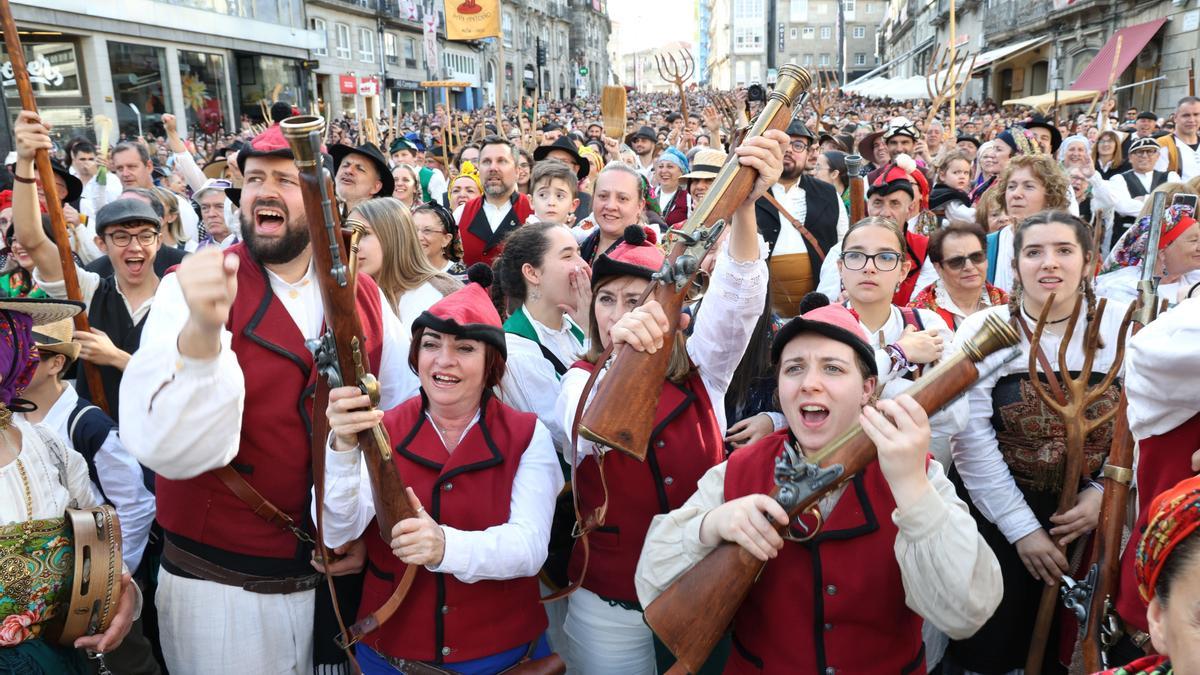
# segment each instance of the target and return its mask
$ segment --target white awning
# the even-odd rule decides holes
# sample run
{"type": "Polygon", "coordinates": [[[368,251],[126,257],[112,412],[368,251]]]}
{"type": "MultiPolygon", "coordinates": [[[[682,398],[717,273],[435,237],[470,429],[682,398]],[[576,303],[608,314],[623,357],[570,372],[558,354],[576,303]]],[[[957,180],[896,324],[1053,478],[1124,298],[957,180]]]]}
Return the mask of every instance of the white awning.
{"type": "Polygon", "coordinates": [[[1042,46],[1051,40],[1051,36],[1047,35],[994,49],[979,54],[975,61],[974,72],[984,69],[996,62],[1042,46]]]}
{"type": "Polygon", "coordinates": [[[928,99],[927,81],[925,76],[916,75],[905,78],[897,78],[877,77],[843,87],[843,91],[850,94],[877,99],[890,98],[896,100],[928,99]]]}

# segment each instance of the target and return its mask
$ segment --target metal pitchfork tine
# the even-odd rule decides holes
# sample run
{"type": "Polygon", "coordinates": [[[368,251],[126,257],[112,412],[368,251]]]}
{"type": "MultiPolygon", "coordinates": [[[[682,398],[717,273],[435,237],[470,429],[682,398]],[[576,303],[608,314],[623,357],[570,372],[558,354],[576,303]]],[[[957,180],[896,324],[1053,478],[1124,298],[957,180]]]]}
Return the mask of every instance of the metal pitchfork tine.
{"type": "MultiPolygon", "coordinates": [[[[1106,299],[1099,300],[1093,320],[1088,323],[1084,338],[1084,361],[1078,377],[1071,377],[1067,362],[1067,352],[1082,308],[1083,296],[1077,297],[1057,354],[1059,373],[1045,372],[1048,386],[1042,386],[1037,379],[1037,357],[1040,341],[1055,297],[1052,293],[1040,313],[1029,347],[1029,369],[1031,385],[1045,404],[1062,419],[1065,429],[1066,454],[1062,488],[1056,513],[1061,515],[1075,506],[1078,482],[1085,475],[1084,444],[1088,435],[1112,420],[1119,408],[1114,406],[1094,419],[1086,418],[1087,410],[1102,397],[1115,380],[1123,359],[1126,337],[1136,303],[1131,303],[1122,319],[1112,366],[1098,386],[1092,387],[1089,382],[1099,344],[1101,323],[1106,307],[1106,299]],[[1057,384],[1066,400],[1060,403],[1052,393],[1057,384]]],[[[1039,675],[1044,657],[1051,624],[1059,595],[1058,586],[1048,586],[1043,590],[1025,669],[1026,675],[1039,675]]],[[[1066,549],[1056,543],[1061,553],[1066,549]]]]}

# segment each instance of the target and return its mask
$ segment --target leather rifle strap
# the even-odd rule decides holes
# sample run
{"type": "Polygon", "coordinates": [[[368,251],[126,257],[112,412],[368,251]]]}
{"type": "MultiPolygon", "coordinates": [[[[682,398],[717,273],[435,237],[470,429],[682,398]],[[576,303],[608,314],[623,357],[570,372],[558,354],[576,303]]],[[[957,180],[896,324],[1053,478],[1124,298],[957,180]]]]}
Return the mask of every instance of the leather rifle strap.
{"type": "MultiPolygon", "coordinates": [[[[311,419],[312,427],[310,446],[315,508],[316,552],[323,564],[323,573],[330,595],[336,622],[341,636],[346,636],[347,630],[340,607],[332,575],[327,568],[332,554],[324,543],[323,530],[323,514],[325,489],[325,455],[329,432],[327,416],[324,412],[328,405],[329,386],[326,378],[318,377],[315,387],[311,419]]],[[[351,648],[347,645],[343,648],[354,674],[361,675],[362,671],[351,648]]]]}
{"type": "Polygon", "coordinates": [[[407,564],[400,582],[383,605],[361,620],[350,626],[337,640],[338,644],[346,649],[359,642],[368,634],[377,629],[395,614],[401,605],[412,585],[417,571],[418,565],[407,564]]]}
{"type": "Polygon", "coordinates": [[[302,530],[290,516],[276,507],[251,485],[230,464],[213,470],[213,474],[236,496],[253,510],[254,514],[266,521],[290,532],[302,542],[307,543],[314,543],[312,537],[302,530]]]}
{"type": "Polygon", "coordinates": [[[808,230],[804,224],[800,222],[786,210],[769,190],[764,195],[768,202],[776,208],[780,214],[784,215],[795,228],[807,241],[813,248],[822,262],[827,254],[820,245],[813,234],[808,230]]]}
{"type": "MultiPolygon", "coordinates": [[[[1023,316],[1019,316],[1018,321],[1027,340],[1030,344],[1030,349],[1037,349],[1037,357],[1038,361],[1046,375],[1047,383],[1052,395],[1058,403],[1064,405],[1067,403],[1067,399],[1059,383],[1058,378],[1049,361],[1041,347],[1040,342],[1036,346],[1032,342],[1033,336],[1023,316]]],[[[1037,386],[1036,382],[1032,382],[1033,378],[1031,373],[1031,382],[1033,386],[1037,386]]]]}
{"type": "Polygon", "coordinates": [[[595,456],[604,497],[603,503],[584,519],[580,511],[578,483],[576,475],[578,462],[579,426],[590,395],[599,376],[606,366],[614,350],[614,345],[610,344],[599,357],[582,390],[571,426],[571,473],[572,499],[576,522],[573,534],[583,548],[583,565],[578,580],[568,580],[568,586],[541,599],[541,603],[548,603],[567,597],[580,587],[586,575],[590,558],[590,550],[588,538],[589,533],[604,524],[609,500],[609,493],[603,465],[603,455],[597,450],[595,456]]]}

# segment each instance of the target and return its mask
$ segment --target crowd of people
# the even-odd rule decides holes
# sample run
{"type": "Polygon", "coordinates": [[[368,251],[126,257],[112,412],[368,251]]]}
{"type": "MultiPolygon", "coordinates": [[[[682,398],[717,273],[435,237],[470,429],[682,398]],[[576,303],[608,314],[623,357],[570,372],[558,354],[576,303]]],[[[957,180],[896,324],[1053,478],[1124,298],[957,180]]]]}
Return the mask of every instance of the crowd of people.
{"type": "MultiPolygon", "coordinates": [[[[342,673],[665,673],[676,659],[643,618],[644,608],[724,541],[768,564],[700,672],[1005,674],[1025,669],[1043,589],[1084,574],[1106,487],[1109,452],[1129,432],[1139,445],[1129,542],[1122,555],[1105,662],[1121,673],[1200,673],[1200,399],[1195,392],[1200,332],[1200,99],[1185,96],[1165,115],[1102,104],[1096,116],[963,103],[952,120],[917,103],[869,100],[826,92],[781,130],[742,135],[765,104],[740,91],[690,91],[686,118],[675,95],[629,94],[624,138],[607,137],[599,98],[480,110],[327,121],[322,156],[354,261],[359,363],[381,383],[372,397],[347,374],[330,390],[311,349],[328,327],[321,286],[330,278],[313,260],[301,170],[280,122],[300,111],[277,102],[261,125],[196,139],[167,114],[159,133],[99,148],[91,138],[64,139],[32,110],[18,113],[0,199],[5,255],[0,291],[0,482],[0,673],[342,673]],[[122,595],[109,630],[62,647],[42,636],[61,608],[62,581],[5,560],[39,560],[62,541],[32,538],[30,526],[100,502],[116,507],[123,541],[122,595]],[[654,392],[653,429],[642,460],[578,436],[579,419],[618,354],[669,352],[665,378],[620,381],[621,390],[654,392]],[[644,292],[657,280],[678,233],[707,202],[729,198],[717,177],[735,165],[756,178],[700,266],[702,282],[676,317],[644,292]],[[879,460],[822,496],[814,512],[794,517],[771,495],[780,466],[819,456],[857,425],[876,447],[879,460]],[[966,395],[928,412],[907,392],[997,319],[1015,329],[1018,343],[984,358],[966,395]],[[1064,421],[1039,389],[1069,376],[1096,384],[1084,417],[1106,419],[1073,448],[1064,421]],[[410,514],[388,529],[360,438],[379,428],[410,514]],[[1151,276],[1164,311],[1136,334],[1121,317],[1151,276]],[[54,157],[55,190],[43,186],[33,164],[41,151],[54,157]],[[62,202],[65,231],[46,216],[50,195],[62,202]],[[1161,219],[1151,212],[1154,193],[1169,198],[1161,219]],[[86,313],[90,331],[72,331],[73,313],[86,313]]],[[[1061,607],[1050,629],[1042,672],[1078,672],[1074,616],[1061,607]]]]}

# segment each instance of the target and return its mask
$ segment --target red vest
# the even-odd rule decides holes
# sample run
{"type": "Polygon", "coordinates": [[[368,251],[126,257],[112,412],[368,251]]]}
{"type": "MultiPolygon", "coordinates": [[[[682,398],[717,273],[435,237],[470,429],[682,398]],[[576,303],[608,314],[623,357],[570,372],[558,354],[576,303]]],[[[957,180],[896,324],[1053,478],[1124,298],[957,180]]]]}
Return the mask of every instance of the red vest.
{"type": "Polygon", "coordinates": [[[1148,631],[1146,612],[1147,608],[1138,591],[1134,565],[1138,544],[1148,523],[1151,503],[1155,497],[1169,489],[1180,481],[1195,475],[1190,466],[1191,456],[1200,446],[1200,413],[1176,428],[1161,435],[1145,438],[1139,442],[1139,458],[1136,472],[1138,507],[1138,518],[1122,558],[1120,577],[1115,606],[1120,617],[1127,625],[1142,631],[1148,631]]]}
{"type": "MultiPolygon", "coordinates": [[[[610,498],[605,525],[589,534],[590,561],[582,586],[607,599],[636,603],[637,597],[633,580],[636,566],[651,519],[681,506],[696,490],[698,480],[712,467],[724,460],[723,437],[701,377],[693,374],[683,386],[664,381],[655,419],[655,426],[645,461],[640,462],[618,451],[607,452],[603,461],[610,498]]],[[[578,494],[581,513],[590,514],[604,502],[604,495],[595,456],[589,455],[581,461],[576,472],[574,488],[578,494]]],[[[575,546],[569,566],[569,578],[577,580],[582,572],[583,547],[575,546]]],[[[593,364],[578,362],[574,367],[590,371],[593,364]]]]}
{"type": "Polygon", "coordinates": [[[465,205],[458,225],[464,253],[463,263],[468,267],[477,262],[483,262],[490,265],[503,249],[503,242],[508,233],[524,224],[533,211],[528,196],[515,192],[510,200],[512,207],[500,226],[493,232],[482,207],[485,197],[481,196],[472,200],[465,205]]]}
{"type": "MultiPolygon", "coordinates": [[[[232,347],[244,376],[246,404],[242,414],[239,452],[231,464],[265,498],[299,523],[308,522],[311,481],[310,435],[314,379],[313,358],[297,325],[270,289],[265,271],[241,243],[228,251],[239,257],[238,290],[226,327],[232,334],[232,347]]],[[[256,515],[213,474],[207,473],[183,481],[156,478],[157,519],[166,531],[236,554],[289,559],[308,554],[294,535],[256,515]]],[[[359,274],[357,288],[357,304],[372,372],[379,372],[383,331],[380,292],[370,276],[359,274]]]]}
{"type": "MultiPolygon", "coordinates": [[[[816,538],[804,544],[786,542],[778,557],[769,562],[733,621],[734,645],[725,673],[925,673],[921,618],[906,606],[905,593],[893,546],[898,531],[891,517],[896,505],[878,464],[874,462],[851,480],[816,538]]],[[[781,453],[789,432],[784,429],[731,454],[723,487],[726,501],[752,494],[767,494],[774,486],[774,463],[781,453]]]]}
{"type": "Polygon", "coordinates": [[[686,221],[688,217],[688,193],[682,182],[667,207],[662,210],[662,216],[667,225],[673,227],[686,221]]]}
{"type": "Polygon", "coordinates": [[[915,294],[916,286],[920,276],[921,270],[927,256],[928,238],[923,235],[906,230],[905,234],[909,251],[908,259],[912,264],[912,269],[907,277],[901,283],[893,298],[893,304],[902,307],[907,306],[915,294]]]}
{"type": "MultiPolygon", "coordinates": [[[[537,416],[514,410],[490,395],[485,397],[480,418],[449,457],[434,426],[426,417],[423,394],[385,413],[384,424],[395,445],[394,459],[397,469],[436,522],[465,531],[479,531],[508,522],[514,480],[522,455],[533,437],[537,416]]],[[[492,655],[536,640],[548,626],[536,576],[465,584],[450,574],[432,573],[421,566],[399,612],[364,641],[373,649],[388,656],[439,663],[469,660],[492,655]]],[[[372,522],[367,531],[368,573],[364,579],[360,618],[382,606],[405,570],[372,522]]]]}

